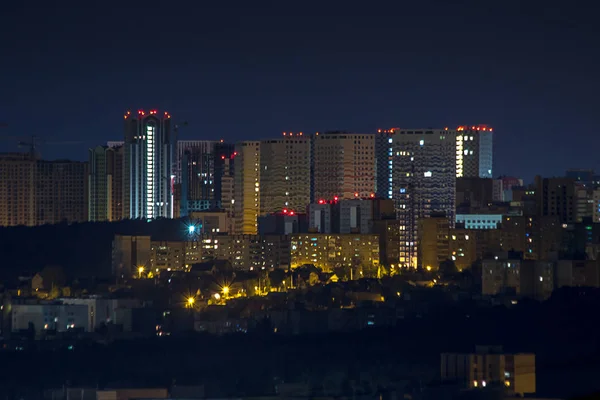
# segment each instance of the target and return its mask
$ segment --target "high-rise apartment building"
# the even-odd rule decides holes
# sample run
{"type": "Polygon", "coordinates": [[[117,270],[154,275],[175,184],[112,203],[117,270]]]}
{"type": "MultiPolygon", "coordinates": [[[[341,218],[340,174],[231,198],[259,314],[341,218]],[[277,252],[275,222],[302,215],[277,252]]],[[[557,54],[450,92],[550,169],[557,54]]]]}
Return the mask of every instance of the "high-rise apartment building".
{"type": "Polygon", "coordinates": [[[375,137],[376,176],[376,197],[387,198],[391,199],[393,196],[392,181],[393,159],[393,136],[394,132],[399,130],[399,127],[385,130],[379,129],[375,137]]]}
{"type": "Polygon", "coordinates": [[[177,142],[177,162],[176,183],[181,184],[180,213],[181,217],[187,216],[190,212],[206,210],[217,207],[215,193],[215,146],[217,142],[213,141],[191,140],[177,142]]]}
{"type": "Polygon", "coordinates": [[[600,185],[600,175],[595,174],[594,170],[586,169],[570,169],[565,172],[565,177],[573,179],[577,182],[583,185],[587,188],[592,189],[600,185]]]}
{"type": "Polygon", "coordinates": [[[11,153],[0,155],[0,225],[4,226],[56,224],[62,222],[85,222],[88,218],[88,163],[64,160],[54,161],[37,160],[28,153],[11,153]]]}
{"type": "Polygon", "coordinates": [[[450,228],[449,221],[444,214],[440,216],[433,216],[419,220],[418,224],[419,238],[419,244],[418,253],[419,263],[424,268],[429,271],[438,269],[440,264],[445,261],[451,259],[449,250],[450,228]]]}
{"type": "Polygon", "coordinates": [[[461,213],[477,213],[487,209],[494,201],[494,180],[487,178],[469,177],[471,178],[456,178],[456,205],[461,213]]]}
{"type": "Polygon", "coordinates": [[[124,150],[123,146],[114,147],[102,146],[98,146],[89,150],[88,199],[88,217],[89,221],[117,221],[123,219],[123,162],[124,150]]]}
{"type": "Polygon", "coordinates": [[[28,153],[8,153],[0,155],[0,226],[16,226],[21,225],[28,226],[32,226],[36,224],[36,216],[35,209],[36,199],[35,195],[36,191],[35,183],[36,165],[36,160],[28,153]]]}
{"type": "Polygon", "coordinates": [[[413,130],[398,130],[393,136],[393,168],[391,176],[393,185],[392,190],[397,216],[400,221],[400,264],[405,267],[417,267],[418,225],[420,219],[427,218],[433,214],[444,213],[448,219],[451,227],[454,223],[457,154],[456,143],[456,131],[441,129],[417,129],[413,130]]]}
{"type": "Polygon", "coordinates": [[[314,138],[314,170],[313,174],[314,184],[314,198],[330,200],[336,197],[340,199],[365,198],[370,197],[376,191],[375,140],[375,135],[338,132],[317,133],[314,138]]]}
{"type": "Polygon", "coordinates": [[[249,234],[256,235],[258,232],[258,217],[260,213],[260,142],[256,141],[244,141],[236,144],[234,153],[235,159],[234,184],[234,207],[235,229],[235,234],[249,234]]]}
{"type": "Polygon", "coordinates": [[[225,143],[221,141],[215,144],[214,155],[214,178],[215,176],[214,190],[217,208],[221,208],[226,209],[232,205],[231,201],[233,198],[233,183],[235,154],[235,145],[230,143],[225,143]]]}
{"type": "Polygon", "coordinates": [[[310,202],[311,176],[311,140],[309,136],[305,136],[301,133],[285,133],[283,138],[262,141],[260,152],[260,176],[261,180],[260,203],[260,214],[264,215],[281,211],[286,208],[303,213],[310,202]]]}
{"type": "Polygon", "coordinates": [[[88,220],[88,162],[83,162],[63,160],[51,161],[38,160],[36,164],[35,194],[36,198],[36,224],[39,225],[66,222],[70,223],[77,222],[84,222],[88,220]]]}
{"type": "Polygon", "coordinates": [[[125,113],[125,145],[124,202],[125,208],[129,213],[125,216],[133,219],[144,218],[150,219],[164,217],[169,218],[173,217],[173,187],[175,175],[173,169],[173,139],[171,129],[171,116],[166,112],[159,114],[157,110],[144,111],[139,109],[137,115],[130,112],[125,113]]]}
{"type": "Polygon", "coordinates": [[[573,178],[543,178],[537,175],[535,178],[535,194],[537,206],[537,214],[540,216],[558,216],[561,223],[574,223],[577,219],[577,187],[573,178]]]}
{"type": "Polygon", "coordinates": [[[456,143],[456,178],[464,177],[469,178],[477,177],[482,178],[492,178],[493,164],[493,129],[485,125],[479,125],[475,126],[460,126],[457,128],[456,143]]]}

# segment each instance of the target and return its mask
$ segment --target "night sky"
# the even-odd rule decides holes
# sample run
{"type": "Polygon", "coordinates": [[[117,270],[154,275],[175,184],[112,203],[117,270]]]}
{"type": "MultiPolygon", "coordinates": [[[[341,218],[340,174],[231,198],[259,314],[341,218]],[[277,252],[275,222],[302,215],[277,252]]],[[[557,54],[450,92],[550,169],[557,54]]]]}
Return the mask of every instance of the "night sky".
{"type": "Polygon", "coordinates": [[[18,151],[15,140],[5,136],[35,135],[50,141],[82,141],[75,144],[50,143],[39,149],[45,158],[87,159],[87,147],[122,138],[124,110],[150,107],[170,111],[176,121],[190,121],[181,138],[238,140],[269,138],[287,131],[315,132],[330,129],[369,132],[388,127],[420,128],[485,123],[495,128],[495,174],[519,175],[530,181],[535,174],[559,175],[571,167],[600,169],[598,125],[600,81],[597,74],[600,63],[599,38],[596,12],[591,1],[452,1],[448,0],[271,2],[235,1],[144,2],[135,5],[110,5],[106,2],[68,2],[70,7],[52,7],[54,2],[2,2],[0,8],[0,121],[10,125],[1,129],[0,151],[18,151]]]}

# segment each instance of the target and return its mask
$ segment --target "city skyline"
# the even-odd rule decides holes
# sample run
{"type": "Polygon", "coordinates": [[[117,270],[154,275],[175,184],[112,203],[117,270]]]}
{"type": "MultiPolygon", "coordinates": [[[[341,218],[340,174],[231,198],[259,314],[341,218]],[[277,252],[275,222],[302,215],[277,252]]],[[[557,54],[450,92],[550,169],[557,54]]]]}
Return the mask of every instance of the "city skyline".
{"type": "MultiPolygon", "coordinates": [[[[1,65],[0,122],[8,124],[0,133],[11,136],[36,136],[49,141],[82,141],[68,146],[45,145],[40,149],[47,159],[68,158],[84,161],[88,148],[120,135],[119,117],[127,108],[141,106],[171,111],[177,122],[190,121],[191,125],[179,133],[182,139],[239,141],[247,137],[258,139],[276,137],[282,132],[344,130],[362,133],[393,127],[455,127],[463,124],[486,123],[495,128],[497,154],[511,154],[510,158],[497,158],[497,175],[521,176],[529,183],[535,174],[559,176],[565,168],[600,168],[593,149],[600,144],[600,138],[588,133],[595,131],[599,82],[591,66],[598,64],[598,53],[590,50],[598,39],[591,13],[571,3],[535,0],[516,8],[512,3],[484,4],[470,0],[457,4],[434,0],[408,4],[386,1],[376,4],[352,1],[319,4],[318,12],[285,4],[249,6],[236,0],[225,6],[193,4],[161,7],[166,23],[150,31],[146,25],[153,15],[153,7],[103,6],[97,10],[83,6],[30,8],[18,3],[6,5],[1,33],[16,40],[3,43],[3,57],[12,62],[1,65]],[[165,57],[156,63],[147,63],[143,43],[165,49],[165,57]],[[104,15],[103,21],[96,21],[95,15],[104,15]]],[[[5,139],[0,142],[0,151],[16,150],[16,142],[5,139]]]]}
{"type": "Polygon", "coordinates": [[[593,318],[600,306],[600,159],[596,155],[600,81],[598,75],[600,31],[591,4],[553,0],[487,2],[479,0],[253,2],[232,0],[225,2],[8,2],[0,7],[0,269],[0,352],[8,364],[0,376],[0,396],[8,400],[270,399],[553,399],[600,398],[600,339],[593,318]]]}

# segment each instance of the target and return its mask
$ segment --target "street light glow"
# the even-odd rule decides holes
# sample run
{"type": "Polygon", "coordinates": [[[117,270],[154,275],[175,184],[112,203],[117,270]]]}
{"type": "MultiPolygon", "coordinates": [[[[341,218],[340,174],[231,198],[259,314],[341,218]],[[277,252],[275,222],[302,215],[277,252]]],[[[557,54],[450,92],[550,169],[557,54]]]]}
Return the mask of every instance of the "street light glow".
{"type": "Polygon", "coordinates": [[[189,234],[193,234],[195,231],[195,225],[190,225],[188,228],[188,232],[189,234]]]}
{"type": "Polygon", "coordinates": [[[224,295],[228,295],[229,291],[229,287],[227,286],[223,287],[222,290],[224,295]]]}
{"type": "Polygon", "coordinates": [[[194,297],[188,297],[187,302],[191,307],[195,302],[195,301],[194,297]]]}

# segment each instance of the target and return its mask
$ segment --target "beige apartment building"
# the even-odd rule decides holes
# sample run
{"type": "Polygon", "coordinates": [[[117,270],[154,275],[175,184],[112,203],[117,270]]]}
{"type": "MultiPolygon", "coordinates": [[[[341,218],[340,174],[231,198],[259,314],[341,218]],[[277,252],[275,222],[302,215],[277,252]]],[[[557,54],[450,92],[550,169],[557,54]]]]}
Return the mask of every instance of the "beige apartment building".
{"type": "Polygon", "coordinates": [[[260,198],[260,215],[279,212],[285,209],[292,210],[296,212],[304,212],[310,201],[311,169],[311,140],[309,136],[305,136],[301,133],[290,133],[279,139],[265,140],[261,141],[260,158],[260,181],[261,185],[260,198]]]}
{"type": "Polygon", "coordinates": [[[234,192],[234,207],[235,229],[235,234],[257,234],[258,230],[258,225],[257,220],[260,213],[260,142],[256,141],[239,142],[235,146],[234,192]]]}
{"type": "Polygon", "coordinates": [[[35,184],[36,160],[28,153],[7,153],[0,155],[0,226],[16,226],[21,225],[28,226],[32,226],[36,225],[36,214],[35,210],[36,200],[35,193],[36,189],[35,184]]]}
{"type": "Polygon", "coordinates": [[[36,225],[49,224],[81,222],[86,222],[88,218],[88,163],[66,160],[50,161],[38,160],[37,164],[36,179],[36,225]]]}
{"type": "Polygon", "coordinates": [[[89,150],[88,199],[88,215],[89,221],[118,221],[123,219],[124,212],[123,207],[123,166],[124,148],[121,146],[116,147],[98,146],[89,150]]]}
{"type": "Polygon", "coordinates": [[[314,135],[314,193],[315,199],[331,200],[336,197],[340,199],[367,198],[374,194],[376,182],[375,177],[376,164],[375,155],[375,135],[337,132],[327,132],[314,135]]]}
{"type": "Polygon", "coordinates": [[[379,236],[372,234],[326,234],[312,233],[310,234],[297,234],[291,235],[290,250],[290,262],[291,268],[296,268],[305,264],[312,264],[326,271],[332,271],[334,267],[343,266],[349,266],[357,268],[372,269],[377,269],[379,266],[379,236]]]}

